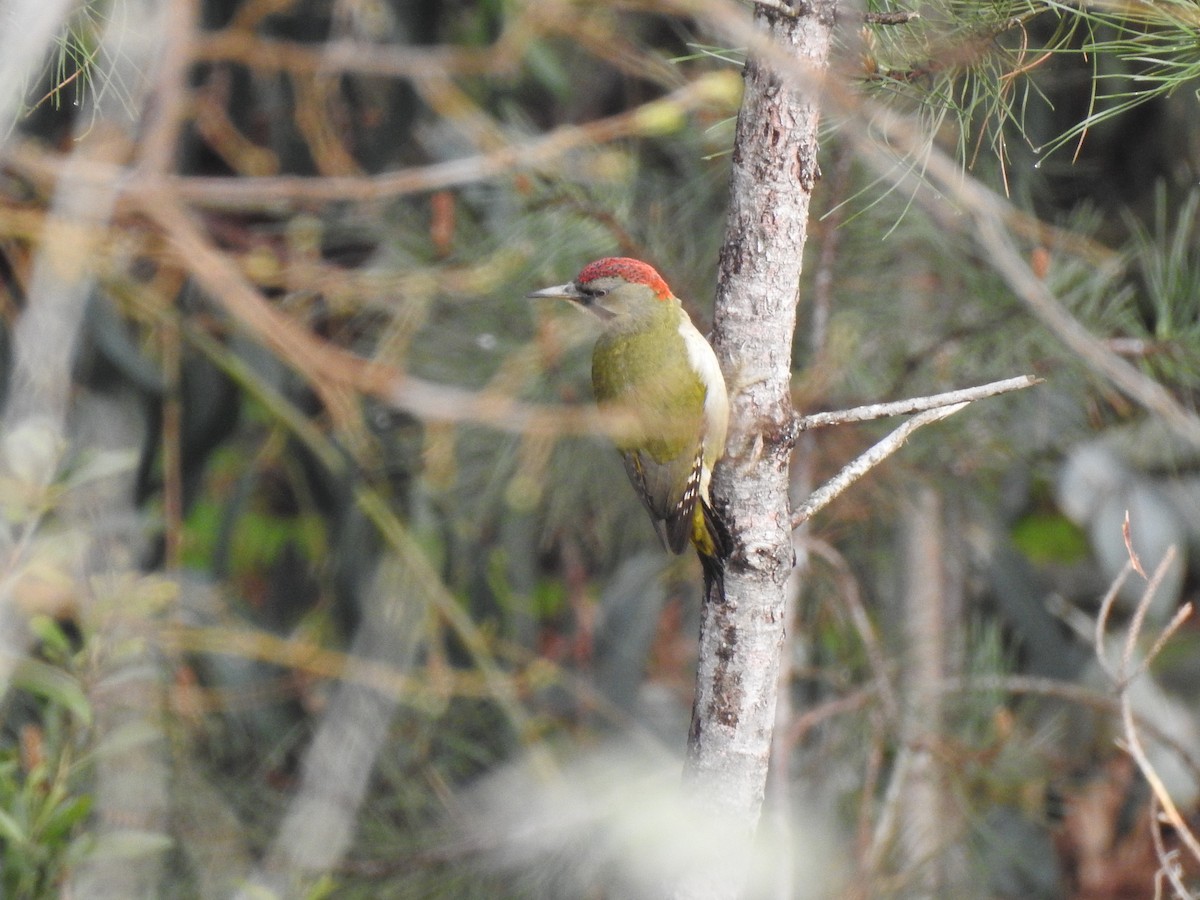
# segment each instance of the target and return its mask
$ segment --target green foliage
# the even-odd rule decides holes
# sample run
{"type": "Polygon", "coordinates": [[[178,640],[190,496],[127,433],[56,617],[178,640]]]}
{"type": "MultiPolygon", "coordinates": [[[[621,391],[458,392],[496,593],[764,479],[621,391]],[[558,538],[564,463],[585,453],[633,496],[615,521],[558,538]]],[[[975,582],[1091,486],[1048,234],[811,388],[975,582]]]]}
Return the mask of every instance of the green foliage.
{"type": "Polygon", "coordinates": [[[62,877],[85,848],[77,838],[93,804],[83,779],[87,768],[80,756],[81,742],[91,722],[91,708],[77,677],[71,671],[74,655],[70,641],[54,621],[43,617],[34,620],[34,629],[42,636],[46,660],[26,659],[16,667],[5,708],[27,713],[18,719],[9,716],[10,728],[0,738],[0,880],[6,896],[37,897],[52,895],[62,877]]]}
{"type": "Polygon", "coordinates": [[[1145,311],[1135,320],[1144,324],[1131,334],[1146,341],[1145,367],[1156,379],[1191,390],[1200,389],[1200,215],[1200,190],[1190,191],[1178,204],[1174,223],[1169,222],[1170,205],[1164,186],[1158,185],[1153,226],[1132,222],[1132,267],[1145,311]]]}
{"type": "MultiPolygon", "coordinates": [[[[960,160],[968,167],[997,161],[1007,190],[1013,188],[1007,172],[1014,161],[1036,160],[1037,167],[1048,157],[1073,145],[1076,156],[1088,136],[1138,107],[1185,90],[1192,90],[1200,73],[1200,43],[1196,39],[1196,10],[1189,0],[1127,4],[1061,3],[1054,0],[999,0],[983,4],[970,0],[940,0],[920,5],[920,15],[904,23],[869,26],[862,35],[868,92],[903,109],[915,109],[931,142],[953,143],[960,160]],[[1075,114],[1076,102],[1054,94],[1056,79],[1068,71],[1072,82],[1085,88],[1082,107],[1075,114]],[[1055,124],[1048,130],[1044,121],[1049,114],[1055,124]]],[[[885,4],[871,3],[871,12],[892,12],[885,4]]],[[[905,164],[919,173],[920,159],[909,159],[905,164]]]]}
{"type": "Polygon", "coordinates": [[[1076,54],[1095,62],[1092,100],[1086,117],[1041,149],[1049,153],[1085,135],[1090,129],[1116,118],[1149,101],[1190,87],[1200,76],[1200,42],[1197,38],[1197,8],[1191,0],[1157,0],[1151,3],[1129,3],[1110,7],[1104,4],[1073,4],[1049,2],[1045,5],[1065,18],[1077,20],[1084,28],[1084,38],[1076,47],[1066,43],[1050,45],[1054,50],[1076,54]]]}
{"type": "Polygon", "coordinates": [[[1041,513],[1024,516],[1013,527],[1012,536],[1014,545],[1032,561],[1039,564],[1052,563],[1069,564],[1085,559],[1089,551],[1086,536],[1079,527],[1060,514],[1041,513]]]}
{"type": "MultiPolygon", "coordinates": [[[[24,114],[29,115],[45,105],[58,112],[65,107],[89,110],[92,115],[96,114],[99,100],[111,96],[133,115],[129,94],[130,86],[113,77],[110,70],[116,69],[102,38],[110,15],[124,16],[128,13],[119,7],[114,11],[106,0],[85,0],[75,4],[54,39],[54,47],[44,69],[34,84],[47,88],[41,96],[32,99],[24,114]]],[[[122,0],[111,0],[119,5],[122,0]]]]}

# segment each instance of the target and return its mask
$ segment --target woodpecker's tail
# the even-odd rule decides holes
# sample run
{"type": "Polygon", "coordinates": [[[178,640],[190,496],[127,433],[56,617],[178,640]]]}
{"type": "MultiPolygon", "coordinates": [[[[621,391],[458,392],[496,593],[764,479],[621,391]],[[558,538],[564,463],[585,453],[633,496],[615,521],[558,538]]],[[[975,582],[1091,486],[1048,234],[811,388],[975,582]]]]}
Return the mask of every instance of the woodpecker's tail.
{"type": "Polygon", "coordinates": [[[706,602],[719,601],[723,602],[725,595],[724,578],[725,564],[732,551],[732,540],[726,525],[703,498],[697,504],[692,539],[700,560],[704,577],[706,602]]]}

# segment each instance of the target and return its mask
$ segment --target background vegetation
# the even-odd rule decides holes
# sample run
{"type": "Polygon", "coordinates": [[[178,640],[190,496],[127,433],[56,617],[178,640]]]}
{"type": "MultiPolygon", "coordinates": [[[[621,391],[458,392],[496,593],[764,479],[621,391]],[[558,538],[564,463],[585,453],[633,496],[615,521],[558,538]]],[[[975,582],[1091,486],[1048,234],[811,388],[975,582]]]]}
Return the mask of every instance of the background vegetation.
{"type": "MultiPolygon", "coordinates": [[[[356,897],[655,896],[656,863],[692,842],[686,817],[665,800],[687,735],[698,610],[698,567],[664,557],[613,452],[587,412],[591,324],[568,309],[521,299],[606,254],[651,260],[700,321],[709,320],[743,54],[711,33],[712,9],[652,3],[173,2],[164,8],[122,3],[0,8],[0,86],[10,126],[0,145],[0,269],[6,402],[3,424],[0,811],[4,890],[13,897],[252,896],[356,897]]],[[[1091,616],[1122,561],[1121,510],[1149,570],[1173,542],[1179,553],[1148,619],[1155,635],[1193,586],[1186,553],[1199,553],[1196,392],[1200,377],[1196,14],[1191,4],[932,3],[909,9],[841,9],[795,348],[794,403],[803,413],[928,394],[1031,371],[1047,379],[1037,389],[983,402],[928,430],[797,533],[798,571],[755,892],[768,896],[1148,897],[1160,862],[1151,839],[1149,794],[1121,750],[1113,687],[1093,658],[1091,616]],[[1003,220],[1040,286],[1089,339],[1090,357],[1016,286],[978,227],[978,207],[936,179],[941,154],[1009,199],[1003,220]]],[[[1194,636],[1187,624],[1162,654],[1135,704],[1171,794],[1186,814],[1197,802],[1194,636]]],[[[805,433],[793,465],[797,501],[887,430],[873,423],[805,433]]],[[[1109,619],[1123,627],[1140,584],[1109,619]]]]}

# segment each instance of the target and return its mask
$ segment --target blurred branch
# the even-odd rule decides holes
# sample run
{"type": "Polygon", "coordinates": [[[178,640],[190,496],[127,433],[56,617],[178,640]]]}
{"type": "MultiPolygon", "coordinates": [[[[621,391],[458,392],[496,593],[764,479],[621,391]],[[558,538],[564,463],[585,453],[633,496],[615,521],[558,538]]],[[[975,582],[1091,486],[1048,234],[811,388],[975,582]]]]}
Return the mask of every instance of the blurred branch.
{"type": "MultiPolygon", "coordinates": [[[[497,666],[488,638],[448,589],[423,550],[387,500],[364,479],[354,481],[354,500],[387,543],[396,560],[404,569],[409,589],[448,622],[467,650],[490,695],[505,712],[517,734],[524,739],[532,735],[530,719],[520,702],[513,679],[497,666]]],[[[251,395],[264,404],[331,473],[344,476],[348,463],[331,440],[247,365],[203,332],[189,328],[184,334],[251,395]]],[[[384,671],[373,665],[367,665],[342,675],[367,685],[377,678],[373,686],[380,690],[395,684],[384,671]]],[[[294,659],[295,645],[255,636],[250,651],[294,659]]],[[[175,632],[179,641],[203,640],[212,629],[175,632]]],[[[312,660],[312,665],[329,664],[330,657],[312,660]]],[[[530,749],[541,765],[546,765],[539,750],[530,749]]]]}
{"type": "MultiPolygon", "coordinates": [[[[544,168],[572,152],[630,137],[643,137],[674,129],[680,117],[705,107],[728,108],[736,99],[741,86],[737,75],[729,70],[707,73],[668,94],[627,111],[582,125],[564,125],[542,136],[469,157],[370,176],[335,176],[311,178],[297,176],[129,178],[125,168],[93,162],[79,168],[79,177],[89,182],[114,185],[121,200],[139,209],[154,209],[182,202],[204,208],[231,210],[259,210],[291,205],[379,201],[483,181],[493,177],[544,168]]],[[[5,153],[4,162],[26,177],[44,187],[58,181],[64,158],[22,141],[5,153]]]]}
{"type": "Polygon", "coordinates": [[[567,406],[531,405],[504,395],[472,391],[435,383],[406,374],[394,367],[363,358],[315,336],[266,299],[240,272],[232,260],[204,236],[194,221],[176,205],[148,205],[143,212],[162,227],[174,261],[242,326],[306,379],[350,387],[428,422],[473,423],[488,425],[504,431],[561,436],[565,434],[627,434],[634,417],[619,410],[599,410],[589,405],[567,406]]]}
{"type": "MultiPolygon", "coordinates": [[[[942,683],[942,689],[948,692],[962,693],[999,691],[1016,696],[1025,695],[1052,698],[1107,714],[1121,714],[1120,699],[1109,692],[1103,692],[1072,682],[1034,676],[1012,675],[971,676],[945,679],[942,683]]],[[[1200,759],[1196,755],[1197,748],[1185,745],[1135,711],[1134,720],[1138,728],[1177,756],[1196,778],[1200,781],[1200,759]]]]}
{"type": "MultiPolygon", "coordinates": [[[[480,671],[465,669],[449,669],[441,672],[436,680],[425,679],[385,662],[365,657],[353,651],[332,650],[310,640],[292,637],[281,637],[268,631],[240,626],[196,626],[171,624],[155,633],[163,648],[173,653],[206,654],[226,654],[266,662],[307,676],[355,684],[387,694],[405,705],[425,709],[441,709],[450,697],[490,698],[495,692],[480,671]]],[[[536,672],[515,671],[505,674],[521,694],[545,682],[550,665],[538,660],[543,667],[536,672]]],[[[555,672],[555,677],[569,678],[569,672],[555,672]]],[[[572,688],[582,691],[588,686],[581,684],[572,688]]]]}
{"type": "Polygon", "coordinates": [[[893,688],[891,675],[878,634],[863,601],[858,581],[845,558],[835,547],[827,542],[810,536],[805,541],[805,547],[826,562],[834,572],[840,594],[839,613],[845,614],[862,642],[874,686],[873,691],[878,697],[887,720],[893,725],[900,720],[900,704],[893,688]]]}
{"type": "MultiPolygon", "coordinates": [[[[28,209],[18,218],[19,227],[36,229],[38,241],[23,311],[9,334],[11,343],[5,352],[8,373],[1,429],[10,445],[0,462],[11,487],[27,481],[26,489],[45,492],[58,474],[67,449],[68,417],[72,402],[75,356],[88,299],[95,285],[93,258],[113,214],[114,191],[112,182],[96,182],[75,175],[96,165],[106,166],[124,154],[133,124],[111,99],[95,97],[86,109],[99,123],[92,141],[77,143],[71,153],[62,156],[48,204],[50,212],[42,217],[28,209]]],[[[12,593],[15,578],[51,504],[15,527],[6,521],[0,539],[5,564],[0,576],[0,699],[7,693],[12,671],[32,637],[12,593]]],[[[125,81],[143,91],[149,88],[139,67],[151,68],[155,61],[149,45],[114,23],[104,34],[107,47],[128,40],[128,53],[120,60],[125,81]]],[[[77,139],[85,127],[81,119],[77,139]]]]}
{"type": "Polygon", "coordinates": [[[1087,366],[1169,425],[1172,429],[1195,445],[1200,446],[1200,418],[1176,399],[1167,388],[1113,351],[1105,342],[1094,335],[1059,302],[1045,282],[1037,277],[1025,256],[1020,253],[1005,226],[1008,204],[981,184],[956,172],[951,180],[948,168],[952,165],[949,160],[939,158],[936,165],[930,165],[931,174],[936,170],[947,192],[956,184],[960,186],[956,193],[966,202],[977,227],[972,233],[985,252],[992,265],[1034,315],[1087,366]]]}
{"type": "MultiPolygon", "coordinates": [[[[238,896],[252,899],[264,888],[281,896],[303,895],[343,859],[357,830],[357,819],[368,794],[371,775],[388,739],[389,727],[403,696],[350,681],[342,682],[327,705],[305,754],[300,780],[269,850],[238,896]]],[[[395,556],[385,554],[377,565],[365,600],[363,617],[349,654],[355,666],[373,663],[398,672],[412,668],[422,643],[426,599],[412,590],[409,567],[395,556]]]]}
{"type": "Polygon", "coordinates": [[[512,75],[519,66],[521,50],[502,36],[496,44],[486,48],[396,46],[337,39],[316,45],[270,39],[244,29],[227,29],[198,35],[194,47],[195,61],[235,62],[257,70],[287,71],[293,74],[323,74],[344,73],[419,80],[435,75],[443,77],[449,75],[512,75]]]}
{"type": "Polygon", "coordinates": [[[11,0],[3,6],[3,25],[0,29],[0,147],[4,146],[10,138],[26,92],[39,67],[44,63],[47,51],[73,4],[65,0],[11,0]]]}
{"type": "Polygon", "coordinates": [[[158,176],[166,175],[174,170],[178,136],[185,120],[189,76],[193,57],[193,33],[200,14],[200,0],[173,0],[164,9],[160,58],[155,87],[154,102],[148,105],[144,126],[138,145],[138,166],[145,172],[158,176]]]}

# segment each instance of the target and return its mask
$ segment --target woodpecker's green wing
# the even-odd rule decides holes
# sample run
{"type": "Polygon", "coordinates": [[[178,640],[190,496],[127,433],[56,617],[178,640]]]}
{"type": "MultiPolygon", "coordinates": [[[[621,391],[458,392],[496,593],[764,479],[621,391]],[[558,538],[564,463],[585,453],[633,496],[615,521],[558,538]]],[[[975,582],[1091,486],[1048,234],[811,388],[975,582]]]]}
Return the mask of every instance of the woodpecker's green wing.
{"type": "Polygon", "coordinates": [[[663,542],[672,552],[682,553],[690,541],[701,476],[705,387],[687,363],[687,352],[677,328],[630,331],[614,329],[604,334],[597,340],[592,367],[593,389],[599,403],[632,411],[640,427],[638,436],[618,442],[628,474],[648,511],[663,542]],[[663,342],[679,344],[663,348],[663,342]]]}
{"type": "Polygon", "coordinates": [[[654,526],[665,546],[677,555],[687,548],[693,533],[693,519],[699,487],[701,467],[701,454],[697,452],[692,467],[684,466],[687,457],[679,457],[664,464],[657,463],[644,451],[623,452],[626,470],[651,516],[654,526]]]}

